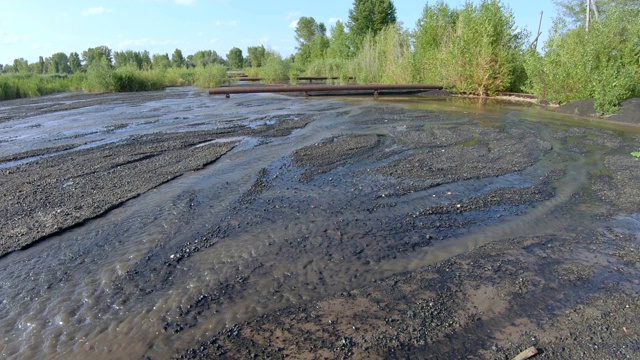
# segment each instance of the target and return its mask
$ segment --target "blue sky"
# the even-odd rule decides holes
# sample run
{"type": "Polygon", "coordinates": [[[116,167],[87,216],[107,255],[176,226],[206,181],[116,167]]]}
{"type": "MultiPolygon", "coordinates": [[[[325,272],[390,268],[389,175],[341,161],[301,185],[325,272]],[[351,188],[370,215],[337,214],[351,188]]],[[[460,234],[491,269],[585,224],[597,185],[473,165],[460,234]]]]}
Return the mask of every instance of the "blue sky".
{"type": "MultiPolygon", "coordinates": [[[[347,22],[349,9],[353,6],[353,0],[314,0],[310,1],[256,0],[83,0],[0,0],[0,64],[11,64],[15,58],[24,58],[31,63],[37,61],[39,55],[47,57],[57,52],[81,52],[91,47],[106,45],[114,51],[133,50],[138,51],[147,50],[151,53],[171,53],[178,47],[185,56],[200,50],[214,50],[224,57],[232,47],[240,47],[245,55],[247,46],[265,45],[285,56],[295,53],[294,22],[302,16],[311,16],[330,27],[338,19],[347,22]]],[[[503,0],[503,4],[512,8],[518,28],[526,28],[533,34],[537,29],[540,13],[544,10],[543,35],[545,39],[556,11],[551,0],[526,1],[518,0],[503,0]]],[[[413,29],[426,4],[434,4],[436,0],[394,0],[398,20],[402,22],[405,28],[413,29]]],[[[446,0],[452,7],[461,7],[465,0],[446,0]]]]}

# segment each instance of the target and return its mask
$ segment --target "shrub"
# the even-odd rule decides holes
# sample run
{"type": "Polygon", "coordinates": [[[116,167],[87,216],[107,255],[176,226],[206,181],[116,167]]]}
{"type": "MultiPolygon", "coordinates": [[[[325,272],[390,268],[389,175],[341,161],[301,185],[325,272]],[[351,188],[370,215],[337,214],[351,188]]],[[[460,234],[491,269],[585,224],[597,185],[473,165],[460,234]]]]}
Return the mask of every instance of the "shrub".
{"type": "Polygon", "coordinates": [[[201,66],[197,67],[195,73],[195,85],[202,88],[217,87],[223,84],[227,81],[227,69],[225,66],[218,64],[211,64],[205,67],[201,66]]]}
{"type": "Polygon", "coordinates": [[[349,77],[352,76],[350,72],[351,65],[348,60],[340,59],[319,59],[310,63],[304,75],[310,76],[333,77],[339,78],[336,82],[340,84],[345,84],[349,82],[349,77]]]}
{"type": "Polygon", "coordinates": [[[279,54],[269,51],[268,50],[266,57],[265,62],[259,71],[260,76],[263,82],[272,84],[279,83],[285,83],[289,81],[289,75],[290,63],[282,58],[279,54]]]}
{"type": "Polygon", "coordinates": [[[76,91],[81,89],[81,85],[84,79],[84,74],[64,75],[49,75],[27,74],[5,74],[0,76],[0,100],[7,100],[19,98],[32,97],[67,91],[76,91]]]}
{"type": "Polygon", "coordinates": [[[546,53],[529,71],[531,88],[537,96],[552,101],[562,103],[582,99],[594,98],[597,111],[601,113],[612,113],[617,109],[620,101],[640,94],[640,25],[637,19],[638,14],[621,8],[610,8],[606,15],[592,25],[588,33],[583,26],[570,29],[562,19],[556,20],[550,38],[545,44],[546,53]]]}
{"type": "Polygon", "coordinates": [[[87,76],[83,84],[83,90],[86,92],[116,92],[116,80],[115,73],[105,57],[101,60],[95,62],[88,67],[87,76]]]}
{"type": "Polygon", "coordinates": [[[526,83],[526,76],[518,65],[522,60],[521,56],[526,33],[515,31],[513,13],[496,0],[484,0],[477,6],[468,1],[461,10],[451,10],[448,6],[441,2],[432,7],[427,5],[414,34],[416,51],[413,59],[414,79],[454,86],[458,91],[486,95],[521,87],[526,83]]]}
{"type": "Polygon", "coordinates": [[[409,83],[412,81],[410,72],[406,70],[411,67],[411,57],[409,36],[396,25],[389,25],[381,31],[375,37],[369,34],[365,37],[360,50],[350,62],[349,72],[353,74],[359,83],[384,83],[388,84],[409,83]]]}

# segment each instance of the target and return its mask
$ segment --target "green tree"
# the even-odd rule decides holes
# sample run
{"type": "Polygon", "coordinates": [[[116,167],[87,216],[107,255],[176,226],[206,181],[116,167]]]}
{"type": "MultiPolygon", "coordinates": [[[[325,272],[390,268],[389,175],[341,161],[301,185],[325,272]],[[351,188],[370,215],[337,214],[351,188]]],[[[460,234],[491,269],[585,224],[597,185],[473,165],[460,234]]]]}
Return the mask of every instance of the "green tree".
{"type": "Polygon", "coordinates": [[[70,68],[72,73],[77,73],[81,71],[82,65],[80,55],[76,52],[71,52],[69,55],[69,62],[70,68]]]}
{"type": "Polygon", "coordinates": [[[350,58],[352,54],[348,39],[348,35],[345,29],[344,25],[341,21],[337,21],[335,25],[331,29],[331,37],[329,42],[329,46],[327,50],[327,58],[334,59],[345,59],[350,58]]]}
{"type": "Polygon", "coordinates": [[[18,58],[20,59],[14,59],[13,66],[13,68],[14,72],[21,73],[30,73],[31,71],[30,67],[29,66],[28,61],[23,58],[18,58]]]}
{"type": "Polygon", "coordinates": [[[31,70],[31,72],[38,74],[43,74],[45,71],[45,62],[43,57],[41,56],[39,56],[38,62],[30,64],[31,70]]]}
{"type": "Polygon", "coordinates": [[[361,42],[369,32],[374,36],[387,26],[396,23],[396,8],[391,0],[355,0],[352,9],[349,10],[349,18],[348,23],[349,33],[352,37],[353,44],[354,48],[359,49],[361,42]]]}
{"type": "Polygon", "coordinates": [[[243,67],[244,63],[244,59],[243,55],[242,50],[236,47],[233,47],[226,56],[226,58],[231,69],[240,69],[243,67]]]}
{"type": "Polygon", "coordinates": [[[196,67],[201,66],[205,67],[211,64],[219,64],[223,65],[227,62],[218,55],[216,51],[208,50],[202,50],[204,51],[199,51],[194,54],[191,58],[191,64],[196,67]]]}
{"type": "Polygon", "coordinates": [[[71,74],[71,69],[69,63],[68,57],[65,53],[56,53],[51,56],[51,65],[47,72],[57,74],[71,74]]]}
{"type": "Polygon", "coordinates": [[[109,66],[113,66],[112,50],[106,46],[97,46],[99,47],[90,48],[82,52],[82,57],[85,67],[89,67],[95,63],[102,63],[102,59],[106,59],[106,61],[109,66]]]}
{"type": "Polygon", "coordinates": [[[422,16],[418,21],[415,30],[412,35],[414,40],[414,78],[419,82],[437,83],[440,79],[438,66],[434,66],[438,58],[443,51],[443,48],[453,35],[455,31],[459,12],[442,1],[438,1],[435,5],[431,6],[427,4],[424,9],[422,16]]]}
{"type": "Polygon", "coordinates": [[[152,58],[152,67],[155,69],[166,69],[170,67],[171,67],[171,61],[168,54],[164,53],[166,54],[154,54],[152,58]]]}
{"type": "Polygon", "coordinates": [[[562,103],[582,99],[595,98],[596,112],[609,113],[616,111],[620,101],[635,96],[640,96],[640,30],[639,11],[626,7],[613,5],[606,9],[606,15],[592,25],[588,33],[582,24],[577,23],[571,27],[564,18],[557,19],[548,40],[545,44],[545,55],[528,66],[528,71],[533,92],[540,97],[548,100],[562,103]]]}
{"type": "Polygon", "coordinates": [[[266,50],[263,45],[258,46],[254,46],[247,49],[248,54],[245,60],[245,65],[252,67],[261,67],[264,63],[266,55],[266,50]]]}
{"type": "Polygon", "coordinates": [[[171,57],[171,61],[172,67],[177,68],[183,67],[185,64],[185,59],[183,55],[181,50],[176,48],[171,57]]]}
{"type": "Polygon", "coordinates": [[[290,63],[282,58],[278,53],[271,50],[265,51],[265,52],[261,68],[260,69],[259,74],[265,83],[286,83],[289,79],[290,67],[290,63]]]}
{"type": "Polygon", "coordinates": [[[148,51],[139,52],[128,50],[122,52],[114,52],[113,56],[114,60],[114,64],[115,68],[121,68],[129,66],[133,66],[139,70],[151,68],[151,60],[148,51]]]}
{"type": "Polygon", "coordinates": [[[301,17],[298,21],[295,31],[295,38],[299,45],[310,43],[317,36],[326,36],[326,26],[322,23],[317,23],[313,17],[301,17]]]}
{"type": "Polygon", "coordinates": [[[0,64],[0,73],[4,73],[4,65],[2,64],[0,64]]]}

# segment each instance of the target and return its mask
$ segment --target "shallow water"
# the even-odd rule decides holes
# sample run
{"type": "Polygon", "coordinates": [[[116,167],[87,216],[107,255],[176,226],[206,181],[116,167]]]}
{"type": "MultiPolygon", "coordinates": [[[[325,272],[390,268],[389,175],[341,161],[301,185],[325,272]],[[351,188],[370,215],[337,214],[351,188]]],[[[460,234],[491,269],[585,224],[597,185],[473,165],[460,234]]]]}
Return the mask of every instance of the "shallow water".
{"type": "MultiPolygon", "coordinates": [[[[239,145],[212,165],[169,182],[96,219],[52,237],[28,249],[0,258],[0,354],[7,359],[58,358],[163,358],[181,348],[193,347],[196,339],[206,339],[235,324],[275,310],[356,289],[394,274],[413,271],[492,241],[545,234],[570,234],[606,226],[591,216],[607,207],[589,192],[589,173],[603,170],[602,155],[612,150],[602,145],[585,154],[569,150],[565,141],[552,136],[560,128],[578,126],[561,117],[534,109],[471,103],[466,101],[390,98],[377,102],[365,99],[300,99],[274,95],[240,95],[227,99],[207,96],[191,89],[187,99],[167,99],[131,106],[124,104],[100,105],[1,123],[0,157],[37,148],[79,143],[91,146],[146,133],[203,130],[242,125],[254,128],[274,123],[276,119],[309,117],[315,121],[285,137],[265,138],[238,137],[239,145]],[[305,183],[297,180],[304,169],[293,167],[289,156],[295,150],[337,136],[375,133],[383,139],[407,124],[425,126],[472,126],[523,129],[537,134],[554,148],[524,170],[496,177],[463,180],[412,192],[394,194],[396,183],[369,170],[392,161],[365,154],[352,164],[338,167],[305,183]],[[497,188],[536,186],[552,169],[562,172],[552,183],[554,196],[526,207],[497,207],[487,212],[472,212],[459,217],[464,226],[443,230],[429,225],[399,228],[406,217],[430,206],[460,202],[497,188]],[[412,114],[429,113],[429,117],[360,124],[378,106],[411,108],[412,114]],[[254,197],[245,196],[262,168],[266,169],[268,187],[254,197]],[[420,242],[433,234],[435,241],[420,242]]],[[[616,225],[631,232],[639,231],[637,215],[618,219],[616,225]]],[[[618,133],[623,138],[629,130],[619,128],[618,133]]],[[[14,166],[30,159],[0,165],[14,166]]]]}

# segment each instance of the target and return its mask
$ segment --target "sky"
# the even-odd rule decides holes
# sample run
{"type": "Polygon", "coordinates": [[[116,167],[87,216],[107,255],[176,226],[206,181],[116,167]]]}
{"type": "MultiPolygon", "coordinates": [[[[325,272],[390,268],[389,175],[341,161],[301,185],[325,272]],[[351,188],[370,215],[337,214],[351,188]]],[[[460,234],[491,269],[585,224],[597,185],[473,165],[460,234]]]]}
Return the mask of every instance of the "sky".
{"type": "MultiPolygon", "coordinates": [[[[336,20],[347,21],[349,9],[353,7],[353,0],[318,0],[304,1],[260,0],[77,0],[0,0],[0,64],[12,64],[15,58],[24,58],[30,63],[36,62],[39,56],[48,57],[57,52],[81,52],[89,48],[104,45],[115,51],[133,50],[138,51],[148,50],[152,54],[172,54],[177,47],[186,56],[201,50],[214,50],[224,58],[232,47],[239,47],[246,56],[246,47],[264,45],[285,57],[296,52],[294,33],[296,21],[302,16],[314,17],[318,22],[323,22],[329,30],[336,20]]],[[[521,0],[505,0],[501,2],[512,10],[518,28],[526,28],[533,34],[537,31],[541,11],[544,12],[541,41],[546,38],[557,9],[550,0],[525,1],[521,0]]],[[[406,29],[414,29],[427,3],[433,5],[437,0],[394,0],[397,11],[397,18],[406,29]]],[[[445,0],[449,5],[455,8],[461,8],[465,0],[445,0]]]]}

